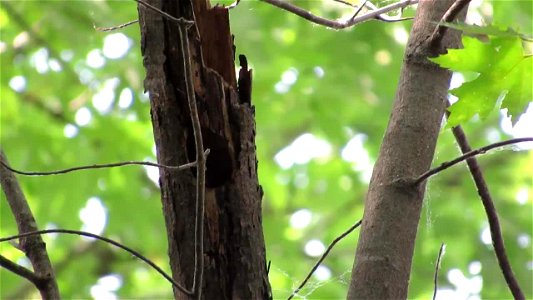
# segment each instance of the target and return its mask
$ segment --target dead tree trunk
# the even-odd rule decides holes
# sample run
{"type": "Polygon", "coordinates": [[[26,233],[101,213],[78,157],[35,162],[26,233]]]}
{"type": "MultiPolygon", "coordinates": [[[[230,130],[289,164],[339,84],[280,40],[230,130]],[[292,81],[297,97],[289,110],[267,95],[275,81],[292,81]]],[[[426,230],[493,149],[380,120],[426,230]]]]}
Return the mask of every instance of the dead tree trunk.
{"type": "MultiPolygon", "coordinates": [[[[204,147],[211,150],[207,160],[204,229],[204,259],[205,263],[202,295],[204,299],[268,299],[271,293],[266,270],[264,241],[261,223],[261,207],[262,191],[257,178],[257,163],[255,149],[255,132],[254,109],[250,102],[251,75],[247,70],[245,58],[241,60],[241,71],[238,90],[234,64],[234,51],[227,10],[220,7],[211,8],[206,0],[144,0],[149,4],[175,17],[194,21],[194,26],[188,30],[192,78],[186,78],[184,63],[187,57],[180,48],[180,35],[178,25],[168,18],[139,4],[142,50],[146,71],[145,88],[150,94],[151,111],[158,163],[168,165],[181,165],[196,160],[186,84],[187,80],[192,80],[202,129],[204,147]]],[[[171,269],[174,280],[189,288],[193,284],[195,245],[194,241],[196,172],[189,170],[180,172],[160,169],[160,177],[163,211],[165,217],[171,269]]],[[[188,299],[193,298],[174,288],[175,299],[188,299]]]]}
{"type": "Polygon", "coordinates": [[[364,217],[348,295],[348,299],[406,299],[414,246],[424,195],[425,184],[415,185],[413,179],[428,170],[432,161],[446,102],[451,73],[430,62],[427,58],[443,52],[447,48],[459,46],[459,32],[449,30],[441,43],[440,49],[432,49],[428,39],[442,17],[455,0],[421,0],[419,5],[407,47],[398,87],[391,116],[374,170],[366,199],[364,217]]]}

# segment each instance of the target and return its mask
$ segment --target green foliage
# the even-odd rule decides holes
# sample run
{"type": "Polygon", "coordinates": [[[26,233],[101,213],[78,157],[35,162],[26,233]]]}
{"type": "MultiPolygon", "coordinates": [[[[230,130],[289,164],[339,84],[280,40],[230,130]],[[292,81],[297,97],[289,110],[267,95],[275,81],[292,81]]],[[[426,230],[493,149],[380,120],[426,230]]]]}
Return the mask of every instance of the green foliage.
{"type": "MultiPolygon", "coordinates": [[[[394,97],[410,22],[394,23],[367,22],[349,30],[335,31],[312,25],[302,19],[258,1],[243,1],[230,12],[237,52],[246,54],[254,71],[253,102],[256,106],[259,177],[264,189],[263,218],[268,260],[272,262],[269,275],[275,299],[286,298],[305,276],[318,257],[306,254],[305,247],[312,239],[327,244],[361,218],[371,168],[377,156],[394,97]],[[328,145],[311,158],[282,167],[279,154],[304,134],[309,134],[328,145]],[[311,213],[307,223],[294,224],[296,212],[311,213]]],[[[92,28],[114,26],[137,18],[136,5],[129,1],[44,1],[2,2],[0,9],[0,143],[14,167],[25,170],[52,170],[80,165],[155,158],[148,100],[141,85],[144,78],[138,24],[113,32],[99,32],[92,28]],[[127,37],[128,50],[122,57],[112,58],[105,55],[106,40],[121,33],[127,37]],[[99,110],[102,91],[111,91],[109,109],[99,110]],[[87,57],[103,57],[103,65],[90,65],[87,57]],[[15,77],[25,79],[24,89],[14,89],[15,77]],[[87,124],[80,122],[80,116],[89,112],[91,118],[87,124]],[[8,6],[27,24],[20,23],[8,6]],[[125,102],[130,90],[132,103],[125,102]],[[61,68],[52,68],[58,60],[61,68]]],[[[55,227],[80,230],[86,223],[79,213],[98,198],[106,216],[102,235],[116,239],[139,251],[168,271],[167,245],[158,187],[143,167],[131,166],[117,169],[93,170],[48,177],[18,177],[40,228],[55,227]]],[[[490,245],[480,239],[487,226],[484,212],[466,168],[457,165],[430,180],[415,252],[409,299],[426,299],[431,295],[434,264],[441,241],[447,244],[439,281],[440,288],[465,291],[465,286],[447,278],[451,270],[459,270],[466,277],[461,283],[482,279],[482,291],[472,290],[469,295],[485,299],[510,298],[490,245]],[[469,266],[481,264],[481,271],[469,266]]],[[[64,299],[91,298],[96,286],[110,275],[117,275],[121,280],[120,287],[101,297],[168,299],[172,297],[172,287],[151,268],[108,245],[71,236],[50,235],[45,238],[64,299]]],[[[511,262],[527,297],[533,297],[531,268],[532,200],[531,153],[505,151],[479,158],[497,206],[511,262]]],[[[357,243],[358,230],[337,245],[324,263],[324,277],[314,276],[299,296],[311,299],[340,299],[345,297],[357,243]]],[[[464,124],[473,147],[508,138],[512,133],[500,124],[500,117],[492,114],[483,121],[464,124]]],[[[4,269],[0,269],[0,298],[30,298],[38,296],[30,284],[4,269]]],[[[530,24],[532,9],[526,10],[529,0],[510,4],[504,0],[487,3],[515,20],[530,24]]],[[[335,18],[348,15],[345,5],[327,1],[299,1],[309,10],[335,18]]],[[[444,131],[439,140],[435,166],[459,155],[452,136],[444,131]]],[[[0,199],[0,237],[18,232],[3,193],[0,199]]],[[[22,264],[27,263],[22,254],[9,244],[1,243],[0,254],[22,264]]],[[[305,146],[296,152],[299,159],[315,150],[305,146]]]]}
{"type": "Polygon", "coordinates": [[[451,90],[450,93],[459,99],[449,108],[450,114],[447,125],[450,128],[464,123],[477,114],[484,120],[496,108],[505,108],[514,124],[533,99],[533,56],[524,52],[522,43],[532,43],[523,39],[519,34],[511,30],[504,31],[494,26],[483,27],[467,25],[447,24],[451,27],[459,29],[471,34],[482,35],[490,35],[487,42],[483,42],[477,39],[466,36],[463,37],[463,49],[452,49],[445,54],[431,60],[446,68],[461,72],[473,72],[478,76],[474,79],[464,83],[459,87],[451,90]]]}

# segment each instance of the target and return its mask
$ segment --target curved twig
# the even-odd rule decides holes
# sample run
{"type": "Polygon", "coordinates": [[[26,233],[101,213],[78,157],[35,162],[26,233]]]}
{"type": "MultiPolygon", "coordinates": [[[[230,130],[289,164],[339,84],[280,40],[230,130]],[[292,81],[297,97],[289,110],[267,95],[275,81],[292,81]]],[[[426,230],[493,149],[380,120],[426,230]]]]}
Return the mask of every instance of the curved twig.
{"type": "MultiPolygon", "coordinates": [[[[109,168],[130,165],[141,165],[150,166],[179,171],[194,167],[197,165],[196,161],[179,166],[169,166],[150,162],[134,161],[128,161],[115,163],[87,165],[52,171],[22,171],[12,168],[1,159],[0,160],[0,164],[9,170],[20,175],[35,176],[58,175],[80,170],[93,169],[109,168]]],[[[203,155],[209,155],[209,149],[207,149],[203,155]]]]}
{"type": "MultiPolygon", "coordinates": [[[[358,17],[351,17],[350,19],[343,21],[338,21],[332,20],[315,15],[308,11],[283,0],[260,0],[292,13],[316,24],[321,25],[335,29],[344,29],[372,19],[384,20],[379,16],[381,15],[394,10],[403,8],[418,3],[418,0],[404,0],[373,10],[358,17]]],[[[394,20],[386,20],[389,22],[394,20]]]]}
{"type": "Polygon", "coordinates": [[[441,260],[444,253],[445,245],[446,244],[442,243],[441,244],[436,262],[434,274],[434,281],[433,279],[434,284],[434,288],[433,295],[432,299],[435,300],[436,298],[438,286],[438,272],[440,268],[441,260]]]}
{"type": "Polygon", "coordinates": [[[131,20],[133,21],[126,22],[126,23],[115,26],[109,27],[101,27],[93,26],[95,30],[105,32],[112,31],[120,29],[127,27],[131,25],[139,22],[139,20],[131,20]]]}
{"type": "Polygon", "coordinates": [[[136,257],[140,259],[149,265],[153,268],[175,287],[181,291],[188,295],[193,295],[193,293],[185,288],[175,281],[159,267],[154,263],[150,260],[138,252],[120,243],[108,238],[95,234],[87,232],[77,230],[59,229],[49,229],[43,230],[34,231],[16,235],[10,236],[4,238],[0,238],[0,243],[24,237],[46,234],[55,233],[60,233],[78,235],[85,236],[97,239],[106,242],[126,251],[136,257]]]}
{"type": "Polygon", "coordinates": [[[483,154],[492,149],[497,148],[508,145],[520,143],[525,142],[533,142],[533,137],[526,137],[524,138],[517,138],[499,142],[495,143],[473,150],[467,152],[455,159],[447,162],[442,163],[439,167],[434,168],[424,173],[417,178],[414,183],[419,184],[427,179],[432,176],[448,168],[465,160],[467,160],[481,154],[483,154]]]}
{"type": "Polygon", "coordinates": [[[195,142],[197,167],[196,200],[195,229],[195,265],[192,289],[197,299],[202,299],[202,288],[203,278],[204,260],[203,256],[204,250],[203,240],[204,224],[205,196],[205,174],[206,158],[204,154],[204,149],[200,122],[195,94],[193,78],[191,66],[191,60],[187,30],[189,25],[183,24],[179,24],[180,38],[180,44],[184,59],[184,65],[186,84],[186,89],[195,142]]]}
{"type": "MultiPolygon", "coordinates": [[[[497,260],[507,284],[514,298],[520,300],[525,299],[525,297],[516,278],[513,273],[512,268],[507,256],[497,212],[486,182],[480,167],[475,157],[467,158],[467,164],[473,178],[487,216],[491,235],[492,242],[497,260]]],[[[467,154],[472,152],[464,131],[460,126],[458,126],[451,129],[460,147],[462,152],[467,154]]],[[[533,137],[528,139],[533,142],[533,137]]]]}
{"type": "Polygon", "coordinates": [[[291,294],[287,299],[288,300],[292,299],[305,285],[310,278],[316,270],[328,255],[329,253],[337,243],[349,234],[354,230],[361,225],[362,221],[362,219],[361,219],[347,230],[339,236],[333,240],[324,253],[320,258],[315,264],[311,270],[302,282],[291,294]]]}

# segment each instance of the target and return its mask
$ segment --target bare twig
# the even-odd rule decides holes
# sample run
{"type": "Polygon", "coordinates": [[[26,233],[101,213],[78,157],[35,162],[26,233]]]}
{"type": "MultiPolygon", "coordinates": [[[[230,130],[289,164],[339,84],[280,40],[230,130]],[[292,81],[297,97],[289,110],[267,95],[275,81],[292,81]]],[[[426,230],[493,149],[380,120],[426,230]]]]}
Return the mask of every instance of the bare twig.
{"type": "Polygon", "coordinates": [[[26,268],[15,263],[1,255],[0,256],[0,266],[22,277],[27,279],[29,281],[34,284],[37,289],[43,284],[43,280],[37,276],[34,272],[26,268]]]}
{"type": "MultiPolygon", "coordinates": [[[[518,282],[514,275],[509,261],[506,252],[500,225],[496,209],[480,167],[475,157],[467,158],[467,165],[472,175],[488,219],[492,242],[499,265],[508,286],[512,294],[515,299],[525,299],[518,282]]],[[[472,152],[464,131],[460,126],[458,126],[451,129],[460,147],[462,152],[467,154],[472,152]]],[[[529,138],[530,142],[533,138],[529,138]]],[[[448,101],[448,107],[450,104],[448,101]]]]}
{"type": "MultiPolygon", "coordinates": [[[[24,253],[31,263],[36,277],[41,278],[41,284],[37,286],[43,299],[60,299],[60,295],[54,273],[54,270],[51,263],[44,243],[40,236],[21,238],[19,244],[20,248],[24,253]]],[[[4,166],[0,165],[0,183],[18,227],[18,232],[22,234],[37,230],[36,221],[14,174],[4,166]]],[[[0,160],[8,163],[7,159],[2,149],[0,149],[0,160]]]]}
{"type": "Polygon", "coordinates": [[[508,145],[520,143],[525,142],[533,142],[533,137],[525,137],[523,138],[517,138],[499,142],[495,143],[473,150],[467,152],[453,160],[446,162],[442,163],[439,167],[434,168],[426,172],[421,175],[415,180],[415,184],[419,184],[427,179],[432,176],[448,168],[465,160],[467,160],[478,155],[483,154],[492,149],[497,148],[508,145]]]}
{"type": "MultiPolygon", "coordinates": [[[[39,176],[54,175],[63,174],[79,170],[94,169],[108,168],[124,166],[129,165],[141,165],[157,167],[166,169],[175,170],[181,171],[190,168],[195,167],[197,163],[195,162],[188,163],[180,166],[169,166],[150,162],[134,161],[128,161],[115,163],[87,165],[52,171],[23,171],[17,170],[11,167],[5,162],[0,158],[0,164],[9,170],[15,173],[23,175],[32,176],[39,176]]],[[[209,155],[209,149],[207,149],[203,155],[209,155]]]]}
{"type": "Polygon", "coordinates": [[[338,21],[332,20],[315,15],[310,12],[283,0],[260,0],[262,1],[295,14],[311,22],[335,29],[343,29],[373,19],[380,19],[380,15],[381,15],[394,10],[403,8],[418,3],[418,0],[403,0],[381,8],[377,9],[355,18],[351,17],[350,19],[343,21],[338,21]]]}
{"type": "Polygon", "coordinates": [[[439,24],[435,29],[429,39],[430,47],[433,48],[437,47],[440,43],[444,35],[448,29],[448,27],[441,24],[444,23],[452,22],[461,11],[461,10],[465,8],[471,0],[456,0],[450,7],[446,13],[443,16],[439,24]]]}
{"type": "Polygon", "coordinates": [[[324,253],[320,258],[315,264],[311,270],[302,282],[291,294],[287,299],[288,300],[292,299],[305,285],[310,278],[316,270],[328,255],[329,253],[337,243],[349,234],[354,230],[361,225],[362,221],[363,220],[360,220],[339,236],[333,240],[324,253]]]}
{"type": "Polygon", "coordinates": [[[109,27],[98,27],[94,26],[94,28],[95,30],[105,32],[112,31],[124,28],[131,25],[139,22],[139,20],[133,20],[126,23],[115,26],[109,27]]]}
{"type": "Polygon", "coordinates": [[[362,3],[353,15],[349,20],[349,22],[353,21],[361,11],[366,4],[367,4],[368,0],[364,0],[363,5],[362,3]]]}
{"type": "Polygon", "coordinates": [[[436,262],[434,274],[434,285],[433,298],[431,299],[435,300],[436,298],[438,286],[438,274],[440,267],[442,257],[444,253],[445,248],[445,244],[443,243],[441,243],[441,244],[436,262]]]}
{"type": "Polygon", "coordinates": [[[175,281],[159,267],[153,262],[138,252],[120,243],[108,238],[95,234],[87,232],[75,230],[61,229],[48,229],[46,230],[38,230],[21,234],[10,236],[4,238],[0,238],[0,243],[19,238],[21,238],[38,235],[39,236],[43,234],[57,233],[70,234],[84,236],[89,237],[100,240],[115,246],[126,251],[136,257],[140,259],[152,267],[174,286],[180,290],[188,295],[192,295],[192,293],[175,281]]]}
{"type": "Polygon", "coordinates": [[[191,60],[187,30],[190,25],[184,24],[180,24],[179,28],[180,32],[181,49],[184,57],[184,65],[186,85],[186,90],[192,123],[194,137],[196,150],[197,172],[196,195],[195,235],[195,270],[192,289],[195,293],[196,299],[201,299],[201,294],[202,290],[204,262],[203,257],[204,247],[203,243],[205,194],[205,169],[206,159],[203,154],[204,150],[200,123],[195,95],[194,85],[191,64],[191,60]]]}
{"type": "MultiPolygon", "coordinates": [[[[371,11],[374,10],[378,9],[372,2],[368,1],[359,6],[343,0],[331,0],[348,6],[352,8],[362,8],[366,5],[371,11]]],[[[385,22],[397,22],[414,19],[413,17],[399,18],[394,17],[390,17],[384,14],[375,17],[375,19],[385,22]]],[[[402,10],[403,12],[403,7],[402,10]]],[[[356,15],[358,14],[357,12],[356,15]]]]}

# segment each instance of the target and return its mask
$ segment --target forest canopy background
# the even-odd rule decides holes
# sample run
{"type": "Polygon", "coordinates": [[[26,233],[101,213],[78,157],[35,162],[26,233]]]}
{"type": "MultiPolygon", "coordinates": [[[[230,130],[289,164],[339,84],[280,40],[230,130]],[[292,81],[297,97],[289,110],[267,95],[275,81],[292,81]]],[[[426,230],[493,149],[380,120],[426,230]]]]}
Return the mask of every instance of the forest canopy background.
{"type": "MultiPolygon", "coordinates": [[[[404,48],[411,22],[389,23],[367,22],[349,30],[335,31],[311,24],[295,16],[258,1],[243,1],[230,13],[237,53],[245,53],[254,71],[253,102],[256,107],[257,143],[260,182],[264,188],[263,221],[268,260],[272,261],[269,275],[275,299],[286,297],[298,285],[327,244],[361,218],[367,185],[388,118],[397,83],[404,48]]],[[[79,165],[134,160],[155,160],[155,155],[147,95],[143,93],[144,71],[140,52],[138,24],[112,32],[98,32],[93,28],[113,26],[138,18],[134,1],[46,1],[9,1],[0,6],[1,120],[1,144],[14,167],[25,170],[51,170],[79,165]]],[[[117,239],[147,256],[168,271],[167,246],[155,169],[138,167],[85,171],[66,175],[34,178],[18,177],[40,228],[84,229],[117,239]]],[[[484,212],[465,166],[457,166],[430,180],[416,247],[410,289],[410,299],[428,299],[431,295],[434,264],[441,242],[447,243],[439,284],[442,296],[457,298],[505,298],[509,295],[493,254],[484,212]]],[[[50,235],[45,238],[63,296],[68,298],[140,296],[150,298],[171,298],[171,286],[141,262],[105,244],[77,237],[50,235]]],[[[480,160],[499,212],[509,257],[526,296],[533,297],[532,227],[533,153],[506,151],[481,156],[480,160]]],[[[358,238],[355,232],[339,244],[300,295],[310,298],[344,298],[358,238]]],[[[472,1],[468,18],[482,24],[490,22],[518,28],[531,34],[532,1],[472,1]]],[[[528,114],[512,128],[509,121],[495,111],[485,120],[473,119],[464,126],[473,147],[521,135],[533,126],[533,109],[530,104],[528,114]]],[[[33,291],[22,279],[2,269],[0,273],[0,298],[17,295],[29,297],[33,291]]],[[[443,130],[439,139],[434,166],[458,156],[459,151],[449,130],[443,130]]],[[[298,1],[305,8],[334,19],[349,10],[334,1],[298,1]]],[[[0,237],[17,233],[3,193],[0,200],[0,237]]],[[[0,254],[24,264],[22,253],[4,242],[0,247],[0,254]]],[[[456,75],[451,85],[459,83],[462,76],[456,75]]],[[[374,1],[380,5],[391,1],[374,1]]]]}

